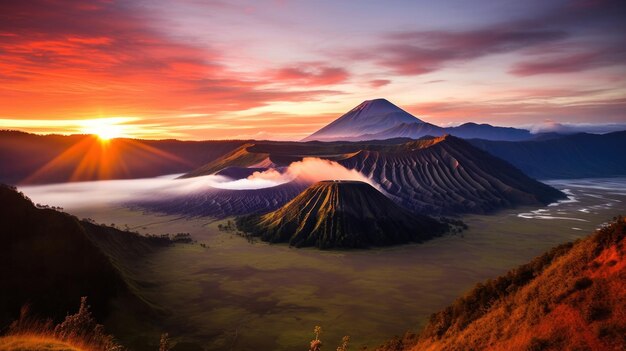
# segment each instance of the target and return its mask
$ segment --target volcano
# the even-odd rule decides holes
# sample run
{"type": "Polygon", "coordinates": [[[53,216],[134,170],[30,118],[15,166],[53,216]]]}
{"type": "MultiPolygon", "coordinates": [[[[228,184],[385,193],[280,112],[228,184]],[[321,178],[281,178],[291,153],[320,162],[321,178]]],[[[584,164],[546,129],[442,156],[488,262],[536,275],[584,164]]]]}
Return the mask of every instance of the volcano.
{"type": "Polygon", "coordinates": [[[510,164],[479,149],[462,139],[448,135],[437,138],[426,138],[397,145],[393,145],[375,150],[363,150],[337,162],[349,169],[355,169],[377,183],[389,194],[403,206],[416,212],[434,214],[487,213],[503,208],[508,208],[521,205],[544,205],[566,197],[560,191],[530,178],[510,164]]]}
{"type": "Polygon", "coordinates": [[[516,128],[494,126],[487,124],[467,123],[454,127],[441,127],[421,120],[385,99],[380,98],[365,101],[337,119],[301,141],[351,141],[384,140],[396,138],[406,138],[417,139],[427,136],[436,136],[451,135],[466,139],[473,139],[477,138],[489,140],[506,141],[516,141],[532,139],[532,134],[528,130],[516,128]]]}
{"type": "Polygon", "coordinates": [[[424,122],[385,99],[380,99],[368,100],[363,102],[331,123],[301,141],[309,141],[316,140],[320,141],[341,140],[351,140],[363,135],[380,133],[392,127],[402,124],[407,124],[424,123],[424,122]]]}
{"type": "Polygon", "coordinates": [[[412,214],[398,205],[367,183],[356,181],[323,181],[312,185],[291,201],[278,210],[266,214],[241,217],[237,220],[238,229],[272,243],[286,243],[298,247],[314,246],[322,249],[339,248],[364,248],[372,246],[384,246],[414,242],[421,242],[443,234],[447,230],[448,226],[426,216],[412,214]]]}

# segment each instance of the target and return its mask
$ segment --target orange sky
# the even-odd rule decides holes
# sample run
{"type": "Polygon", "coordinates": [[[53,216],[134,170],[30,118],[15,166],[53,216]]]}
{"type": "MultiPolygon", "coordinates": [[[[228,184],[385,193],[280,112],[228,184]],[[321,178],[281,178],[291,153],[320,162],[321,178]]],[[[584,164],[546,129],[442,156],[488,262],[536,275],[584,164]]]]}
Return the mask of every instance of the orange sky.
{"type": "Polygon", "coordinates": [[[43,1],[4,1],[0,6],[0,129],[15,129],[43,133],[76,133],[93,131],[94,123],[83,120],[104,119],[94,125],[115,125],[119,135],[144,138],[229,139],[238,138],[301,139],[364,100],[383,96],[424,120],[442,125],[471,121],[526,127],[548,123],[626,123],[626,96],[623,3],[619,1],[564,1],[549,5],[535,0],[525,4],[481,2],[438,5],[427,2],[320,2],[316,4],[288,1],[251,2],[247,1],[173,2],[92,1],[43,1]]]}

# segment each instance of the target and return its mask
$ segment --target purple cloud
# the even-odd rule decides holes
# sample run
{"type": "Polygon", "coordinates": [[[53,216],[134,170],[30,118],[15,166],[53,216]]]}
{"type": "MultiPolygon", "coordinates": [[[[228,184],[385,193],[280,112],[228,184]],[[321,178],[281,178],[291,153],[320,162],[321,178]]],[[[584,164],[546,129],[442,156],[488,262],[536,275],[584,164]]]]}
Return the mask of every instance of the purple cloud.
{"type": "Polygon", "coordinates": [[[617,65],[626,65],[626,41],[615,45],[597,48],[588,48],[584,51],[580,52],[577,45],[571,44],[571,53],[559,53],[547,56],[542,55],[537,58],[522,62],[516,63],[509,72],[518,76],[528,76],[542,74],[548,74],[578,72],[585,70],[617,65]]]}

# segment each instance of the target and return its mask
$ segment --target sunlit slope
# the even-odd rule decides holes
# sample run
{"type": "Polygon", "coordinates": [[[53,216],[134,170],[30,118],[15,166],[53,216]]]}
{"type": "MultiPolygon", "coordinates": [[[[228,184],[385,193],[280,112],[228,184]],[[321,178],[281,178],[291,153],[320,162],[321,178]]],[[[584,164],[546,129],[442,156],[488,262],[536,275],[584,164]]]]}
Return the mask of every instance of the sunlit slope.
{"type": "Polygon", "coordinates": [[[399,198],[403,205],[418,212],[433,213],[483,213],[518,205],[533,205],[546,204],[565,197],[560,191],[528,177],[510,164],[475,147],[462,139],[450,136],[418,140],[380,150],[364,150],[349,158],[338,161],[342,166],[359,171],[381,185],[385,191],[399,198]]]}
{"type": "Polygon", "coordinates": [[[53,337],[49,337],[36,335],[20,335],[14,336],[0,337],[0,350],[7,351],[90,351],[87,349],[81,348],[62,341],[57,340],[53,337]]]}
{"type": "Polygon", "coordinates": [[[265,153],[254,153],[247,150],[255,144],[248,143],[241,146],[225,155],[194,170],[180,177],[183,178],[187,178],[213,174],[227,167],[236,167],[269,166],[271,162],[269,159],[269,154],[265,153]]]}
{"type": "Polygon", "coordinates": [[[626,222],[622,218],[577,243],[560,246],[526,264],[511,271],[505,275],[478,285],[466,295],[442,311],[432,316],[429,323],[419,338],[408,338],[391,342],[380,350],[504,350],[508,351],[525,350],[625,350],[626,344],[626,250],[623,243],[626,232],[626,222]]]}
{"type": "Polygon", "coordinates": [[[447,226],[425,216],[413,215],[393,202],[384,195],[367,183],[352,181],[323,181],[314,184],[280,209],[261,216],[250,216],[239,219],[238,223],[241,229],[266,241],[277,243],[282,242],[299,247],[310,246],[321,248],[352,248],[389,245],[423,241],[442,234],[447,226]]]}

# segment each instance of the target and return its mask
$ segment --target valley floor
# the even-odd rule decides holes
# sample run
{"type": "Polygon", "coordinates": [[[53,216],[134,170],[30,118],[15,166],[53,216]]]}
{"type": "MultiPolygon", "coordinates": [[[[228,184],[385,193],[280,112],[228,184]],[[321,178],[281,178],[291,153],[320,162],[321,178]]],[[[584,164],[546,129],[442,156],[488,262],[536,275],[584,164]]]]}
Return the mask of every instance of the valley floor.
{"type": "MultiPolygon", "coordinates": [[[[430,314],[446,306],[477,283],[497,276],[559,244],[585,236],[614,216],[626,213],[626,178],[553,181],[547,183],[569,194],[568,200],[541,208],[523,208],[504,211],[491,215],[471,215],[462,218],[470,229],[458,235],[439,238],[422,244],[358,251],[320,251],[313,249],[298,249],[258,242],[253,244],[231,232],[218,230],[218,225],[226,222],[200,218],[189,219],[173,216],[164,216],[118,207],[68,208],[64,210],[81,217],[90,217],[101,223],[125,225],[144,233],[189,232],[199,243],[194,245],[181,244],[154,254],[140,262],[127,262],[128,274],[141,282],[141,294],[165,310],[160,326],[176,341],[186,341],[216,350],[301,350],[307,347],[313,326],[323,325],[325,342],[329,345],[337,344],[343,335],[351,335],[354,349],[363,345],[374,346],[406,330],[415,330],[424,324],[430,314]]],[[[130,317],[117,310],[108,323],[116,326],[115,335],[129,340],[137,331],[130,317]]],[[[21,189],[28,195],[28,188],[21,189]]]]}

